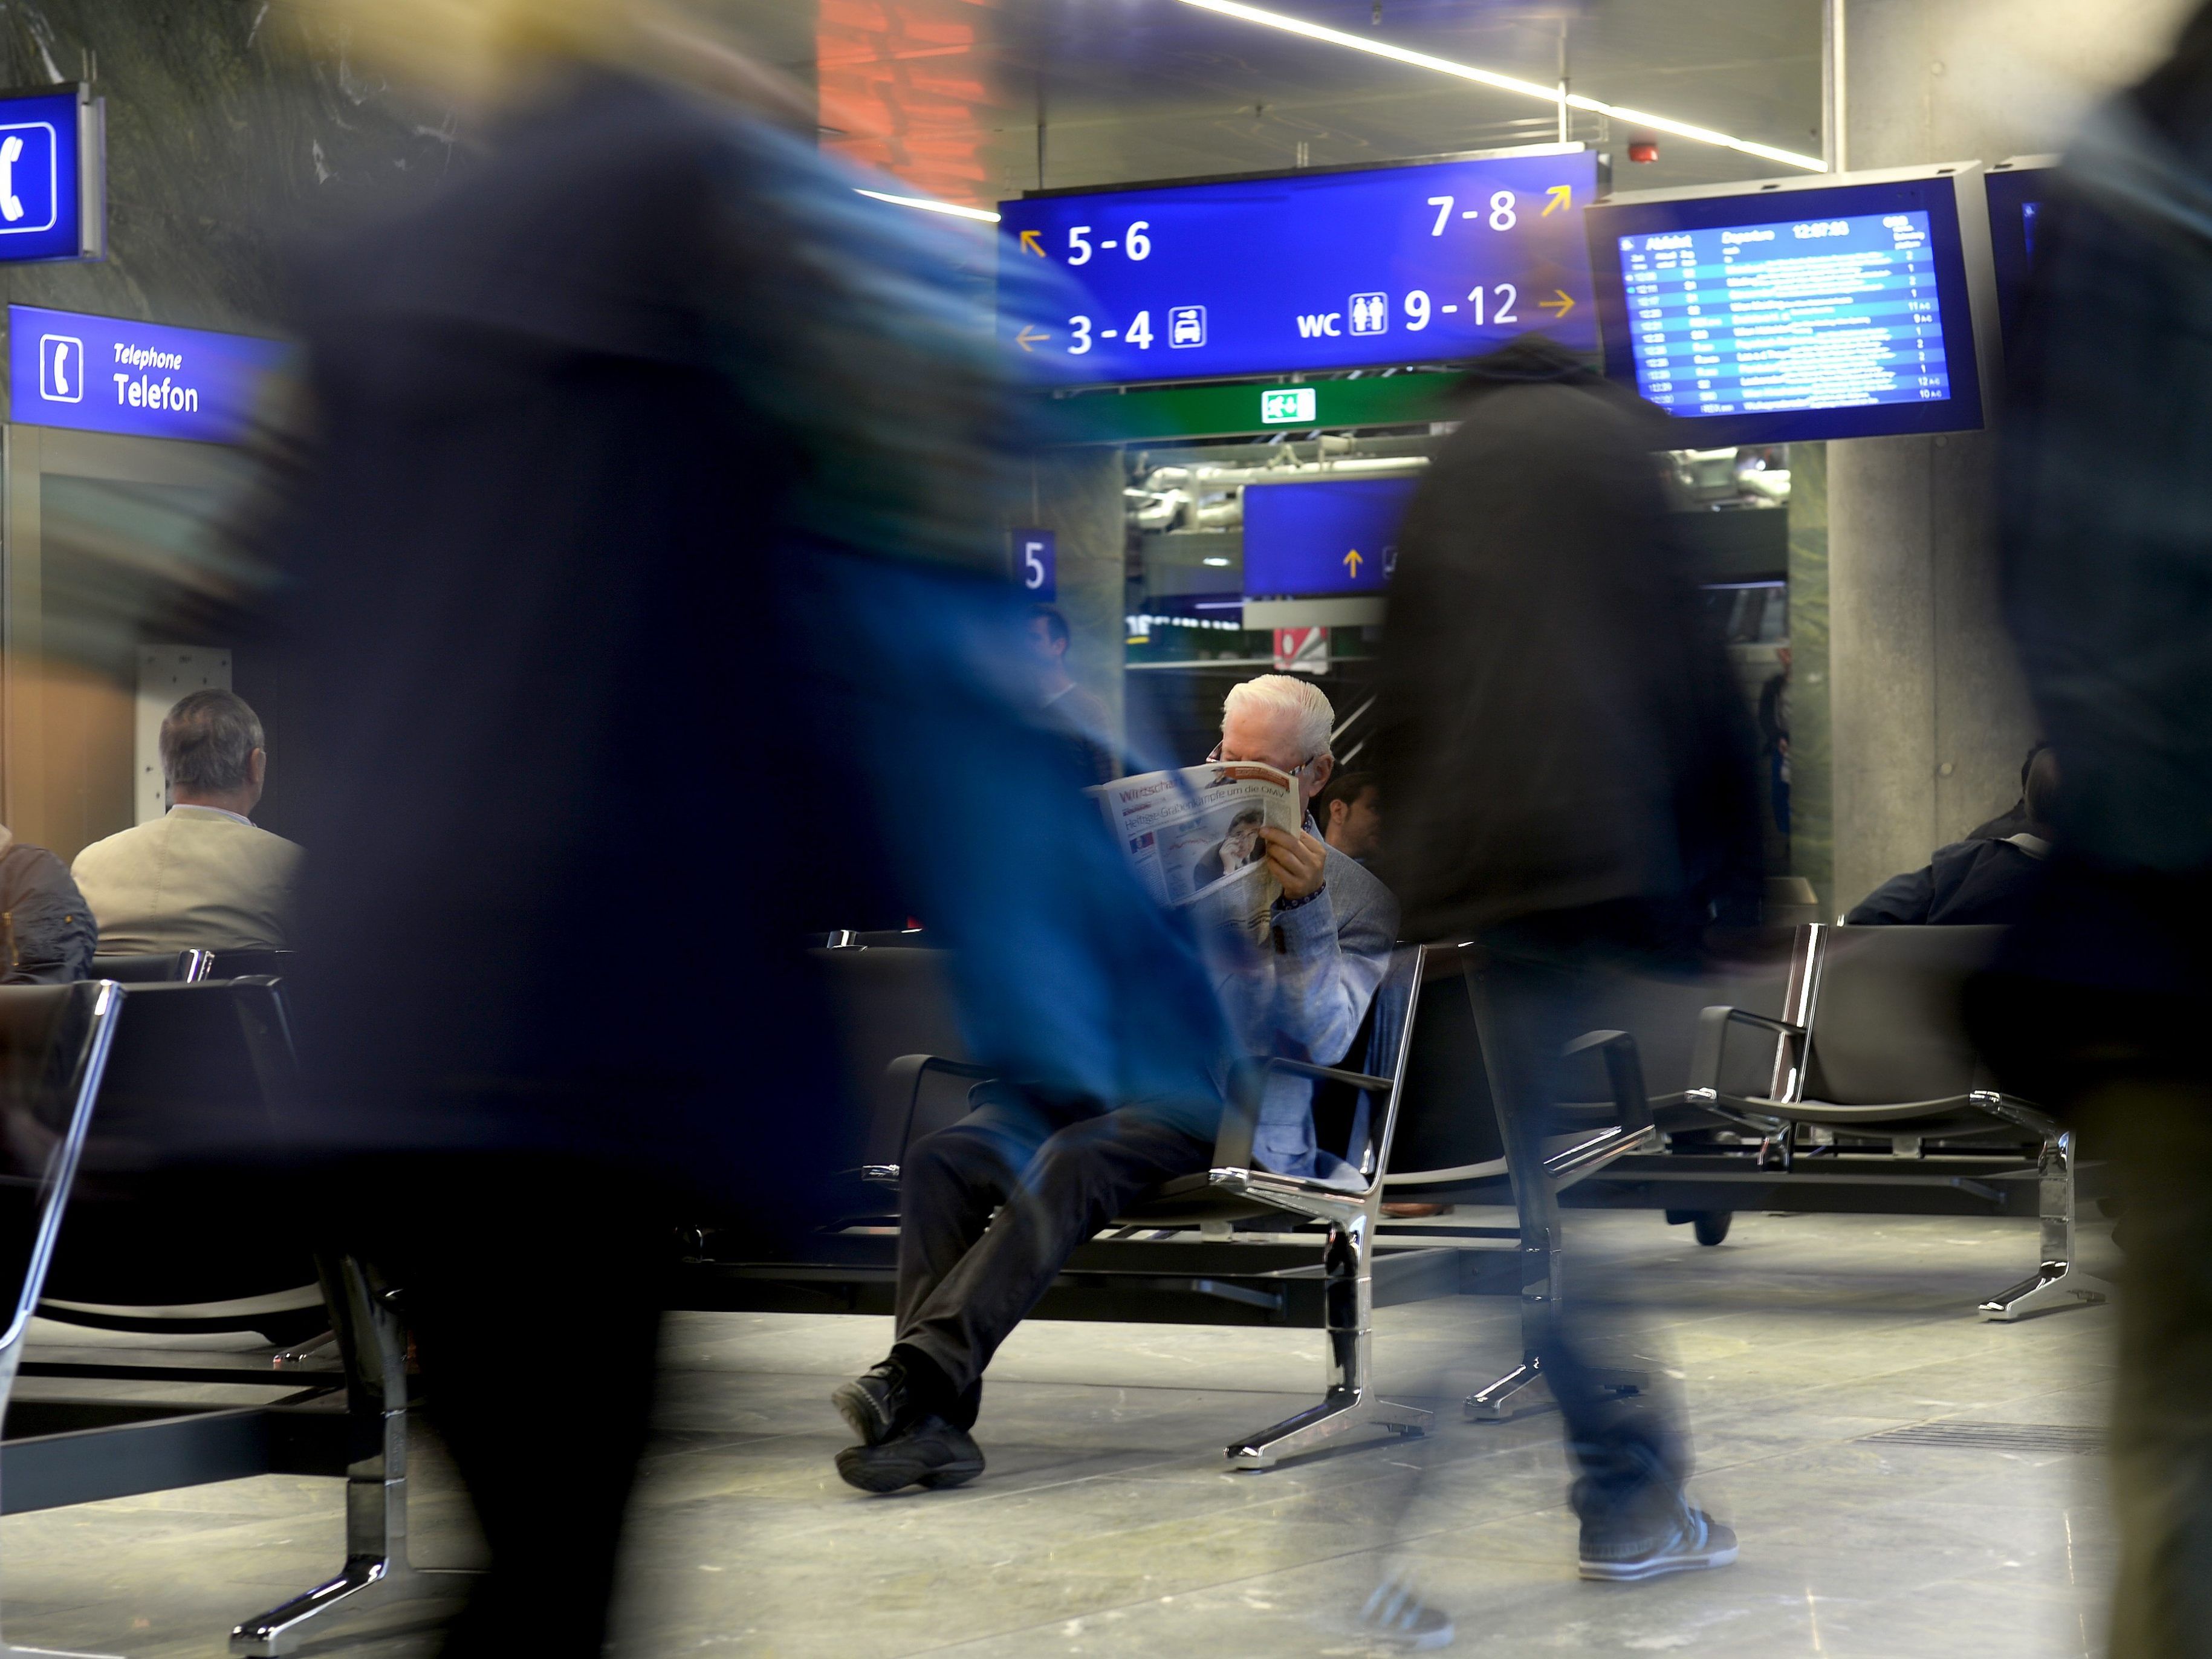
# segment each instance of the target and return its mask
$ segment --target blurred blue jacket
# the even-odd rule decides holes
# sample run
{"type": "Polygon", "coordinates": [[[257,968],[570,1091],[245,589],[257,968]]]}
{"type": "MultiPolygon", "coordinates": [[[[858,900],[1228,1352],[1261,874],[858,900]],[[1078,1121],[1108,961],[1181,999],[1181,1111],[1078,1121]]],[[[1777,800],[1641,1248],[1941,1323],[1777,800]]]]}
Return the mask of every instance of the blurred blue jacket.
{"type": "Polygon", "coordinates": [[[963,1014],[977,1054],[1035,1086],[1107,1103],[1165,1097],[1210,1129],[1222,1018],[1188,934],[1144,896],[1078,787],[1064,744],[1022,714],[1022,601],[1005,577],[997,517],[1023,417],[957,270],[965,254],[915,214],[871,202],[808,142],[659,88],[608,76],[580,80],[424,206],[318,258],[300,287],[313,409],[308,451],[270,532],[287,586],[276,633],[300,715],[305,1025],[317,1091],[304,1136],[318,1150],[526,1147],[617,1162],[749,1204],[772,1225],[805,1218],[830,1171],[854,1163],[860,1115],[838,1097],[831,1011],[800,945],[807,931],[916,913],[956,951],[963,1014]]]}

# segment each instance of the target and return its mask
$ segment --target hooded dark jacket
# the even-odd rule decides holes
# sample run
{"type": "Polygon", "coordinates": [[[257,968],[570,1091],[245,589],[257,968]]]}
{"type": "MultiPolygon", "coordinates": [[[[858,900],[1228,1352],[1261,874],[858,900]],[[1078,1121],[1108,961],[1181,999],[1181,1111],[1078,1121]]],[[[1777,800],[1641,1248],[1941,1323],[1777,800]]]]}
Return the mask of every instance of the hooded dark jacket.
{"type": "Polygon", "coordinates": [[[1717,638],[1705,626],[1684,559],[1671,542],[1654,452],[1668,443],[1662,416],[1548,343],[1530,338],[1479,362],[1467,379],[1462,423],[1438,452],[1401,527],[1382,660],[1379,769],[1390,819],[1387,878],[1403,901],[1407,938],[1449,939],[1533,915],[1604,908],[1652,942],[1687,945],[1717,910],[1729,921],[1755,918],[1759,869],[1752,730],[1717,638]]]}

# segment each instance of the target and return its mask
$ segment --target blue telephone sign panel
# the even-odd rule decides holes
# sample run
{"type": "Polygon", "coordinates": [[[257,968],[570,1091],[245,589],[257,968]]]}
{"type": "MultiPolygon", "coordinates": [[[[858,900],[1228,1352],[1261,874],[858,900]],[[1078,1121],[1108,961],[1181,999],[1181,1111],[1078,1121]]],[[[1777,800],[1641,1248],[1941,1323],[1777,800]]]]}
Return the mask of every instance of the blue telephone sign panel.
{"type": "Polygon", "coordinates": [[[286,348],[263,337],[172,326],[13,304],[7,308],[11,418],[19,422],[125,434],[212,442],[234,442],[246,435],[266,375],[283,362],[286,348]]]}
{"type": "Polygon", "coordinates": [[[98,258],[103,251],[104,234],[100,106],[73,85],[63,90],[0,97],[0,263],[98,258]]]}
{"type": "Polygon", "coordinates": [[[1596,189],[1595,153],[1574,150],[1138,190],[1045,197],[1001,203],[1001,263],[1043,258],[1066,274],[1069,286],[1026,285],[999,324],[1010,347],[1049,362],[1079,382],[1104,383],[1259,374],[1459,359],[1480,355],[1524,332],[1539,330],[1572,349],[1595,349],[1589,266],[1581,211],[1596,189]],[[1021,314],[1044,303],[1030,295],[1060,295],[1050,313],[1021,314]]]}

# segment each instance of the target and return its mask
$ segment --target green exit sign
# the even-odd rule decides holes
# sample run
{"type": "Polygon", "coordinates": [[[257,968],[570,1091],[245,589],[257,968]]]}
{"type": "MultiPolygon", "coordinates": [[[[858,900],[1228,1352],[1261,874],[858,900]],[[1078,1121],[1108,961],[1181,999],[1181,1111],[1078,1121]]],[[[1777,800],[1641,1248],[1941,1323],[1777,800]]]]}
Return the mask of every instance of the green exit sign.
{"type": "Polygon", "coordinates": [[[1261,418],[1264,423],[1313,423],[1316,417],[1316,390],[1310,386],[1263,390],[1261,396],[1261,418]]]}

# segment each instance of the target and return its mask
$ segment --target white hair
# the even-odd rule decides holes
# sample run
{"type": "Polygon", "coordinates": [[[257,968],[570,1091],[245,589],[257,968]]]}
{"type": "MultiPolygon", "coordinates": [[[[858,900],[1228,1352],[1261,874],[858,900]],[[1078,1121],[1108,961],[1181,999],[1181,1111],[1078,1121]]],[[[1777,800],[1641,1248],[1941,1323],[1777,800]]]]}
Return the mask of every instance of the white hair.
{"type": "Polygon", "coordinates": [[[1230,690],[1224,704],[1224,730],[1229,719],[1240,712],[1269,711],[1291,716],[1295,720],[1295,745],[1304,757],[1328,756],[1334,722],[1333,705],[1314,681],[1294,675],[1268,674],[1239,684],[1230,690]]]}

